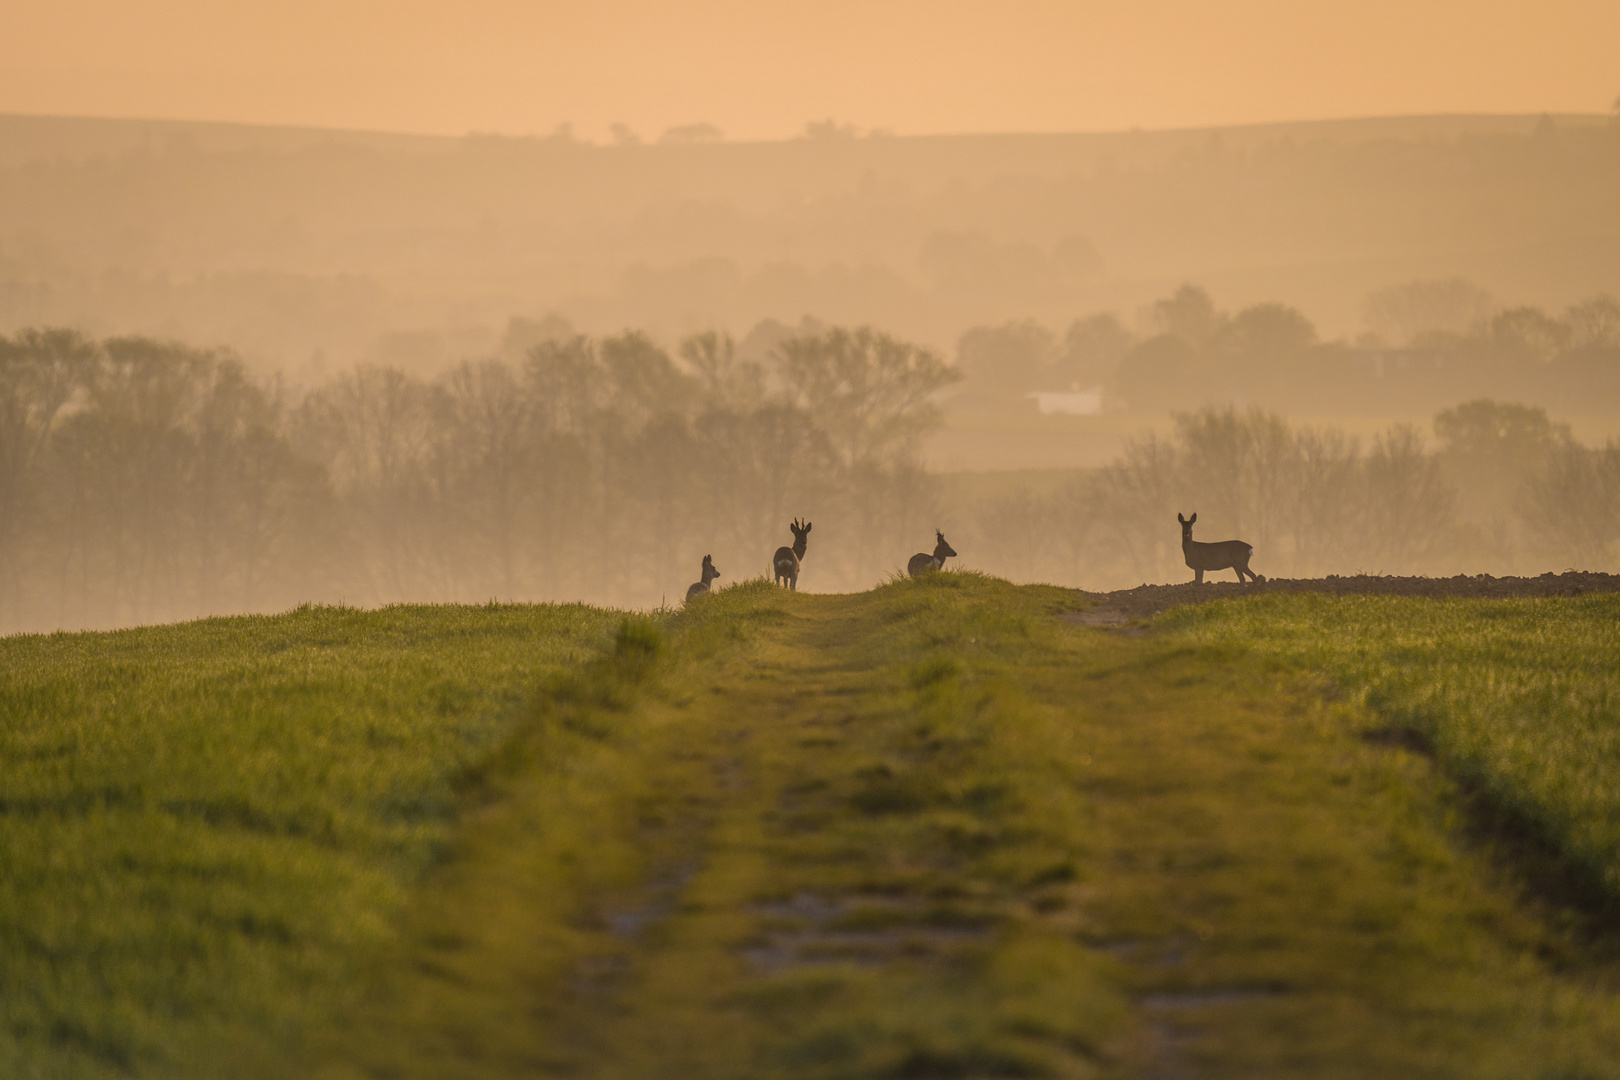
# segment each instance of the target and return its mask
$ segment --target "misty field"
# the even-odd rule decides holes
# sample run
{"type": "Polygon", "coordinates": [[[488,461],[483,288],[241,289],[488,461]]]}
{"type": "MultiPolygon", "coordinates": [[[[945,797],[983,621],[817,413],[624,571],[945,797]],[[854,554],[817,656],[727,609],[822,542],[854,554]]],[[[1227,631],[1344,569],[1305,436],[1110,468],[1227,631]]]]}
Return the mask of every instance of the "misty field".
{"type": "Polygon", "coordinates": [[[1144,636],[1110,633],[1068,619],[1090,601],[1075,592],[948,571],[845,596],[791,593],[754,580],[653,617],[557,607],[330,609],[111,634],[4,640],[5,715],[4,1072],[45,1076],[165,1076],[779,1078],[1261,1076],[1605,1077],[1620,1058],[1620,998],[1612,991],[1612,942],[1526,896],[1522,872],[1476,842],[1456,775],[1535,821],[1566,823],[1568,860],[1600,859],[1610,810],[1599,789],[1612,706],[1614,598],[1505,603],[1257,597],[1171,613],[1144,636]],[[1408,752],[1421,741],[1366,737],[1393,727],[1416,727],[1435,754],[1408,752]]]}

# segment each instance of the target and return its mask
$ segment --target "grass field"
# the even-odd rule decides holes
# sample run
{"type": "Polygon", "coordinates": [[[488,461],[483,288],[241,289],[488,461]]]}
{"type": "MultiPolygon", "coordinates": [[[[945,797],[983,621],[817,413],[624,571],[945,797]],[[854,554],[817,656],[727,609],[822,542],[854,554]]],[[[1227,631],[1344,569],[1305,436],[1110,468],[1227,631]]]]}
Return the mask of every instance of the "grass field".
{"type": "Polygon", "coordinates": [[[211,1075],[278,1054],[333,1009],[355,982],[358,962],[388,940],[404,896],[453,827],[455,777],[505,736],[541,676],[596,652],[614,624],[608,614],[575,607],[312,609],[272,618],[236,618],[114,633],[0,638],[0,1038],[0,1076],[211,1075]]]}
{"type": "Polygon", "coordinates": [[[1319,596],[1262,597],[1245,603],[1181,608],[1162,620],[1167,628],[1189,639],[1211,644],[1243,642],[1257,653],[1307,668],[1370,711],[1394,732],[1411,734],[1410,743],[1434,752],[1447,770],[1533,831],[1620,909],[1620,596],[1601,595],[1567,599],[1481,601],[1319,596]]]}
{"type": "Polygon", "coordinates": [[[1620,1005],[1609,960],[1592,956],[1472,831],[1460,778],[1473,761],[1513,761],[1491,739],[1542,740],[1542,772],[1501,769],[1493,791],[1601,841],[1608,803],[1564,796],[1600,782],[1614,607],[1585,600],[1508,605],[1258,598],[1169,614],[1158,632],[1132,637],[1065,622],[1078,594],[950,572],[850,596],[809,596],[750,582],[653,621],[558,607],[317,612],[117,634],[4,640],[5,841],[29,869],[0,896],[9,1066],[14,1075],[422,1077],[1522,1077],[1556,1080],[1620,1075],[1620,1005]],[[1418,724],[1435,753],[1366,732],[1418,724]],[[1491,691],[1468,682],[1498,653],[1506,666],[1491,691]],[[1556,670],[1556,692],[1532,689],[1536,671],[1556,670]],[[1496,715],[1477,706],[1523,686],[1496,715]],[[1571,700],[1590,705],[1566,734],[1571,700]]]}

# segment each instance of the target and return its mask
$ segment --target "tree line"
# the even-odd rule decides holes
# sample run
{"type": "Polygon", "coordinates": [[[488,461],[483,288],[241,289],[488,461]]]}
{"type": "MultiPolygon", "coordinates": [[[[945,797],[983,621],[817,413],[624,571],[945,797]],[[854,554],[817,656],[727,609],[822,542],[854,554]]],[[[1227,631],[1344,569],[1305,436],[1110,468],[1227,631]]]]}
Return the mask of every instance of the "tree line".
{"type": "Polygon", "coordinates": [[[984,569],[1020,580],[1045,580],[1099,590],[1186,579],[1175,514],[1198,512],[1198,540],[1244,539],[1255,546],[1254,568],[1270,577],[1305,577],[1329,574],[1525,574],[1565,568],[1620,571],[1620,441],[1596,448],[1583,445],[1541,408],[1479,398],[1440,412],[1433,421],[1434,440],[1413,424],[1394,424],[1366,440],[1334,426],[1298,425],[1264,409],[1209,406],[1176,415],[1172,433],[1130,439],[1117,459],[1047,492],[1021,491],[984,498],[961,515],[959,544],[984,569]]]}
{"type": "Polygon", "coordinates": [[[1031,411],[1030,391],[1101,390],[1105,409],[1154,416],[1197,408],[1213,398],[1311,415],[1410,415],[1414,409],[1436,409],[1464,397],[1481,395],[1585,413],[1620,408],[1620,300],[1600,293],[1554,313],[1533,305],[1504,306],[1483,289],[1459,279],[1414,281],[1373,292],[1364,302],[1367,331],[1354,341],[1323,341],[1311,320],[1290,305],[1260,302],[1233,312],[1221,310],[1204,289],[1188,284],[1145,308],[1133,328],[1111,311],[1076,319],[1061,337],[1033,319],[972,328],[961,336],[957,353],[968,380],[960,399],[970,408],[1031,411]]]}
{"type": "Polygon", "coordinates": [[[809,560],[820,588],[864,587],[933,528],[935,486],[917,462],[918,439],[939,420],[934,395],[957,376],[941,356],[874,330],[832,328],[782,341],[771,366],[739,360],[730,337],[709,332],[684,339],[674,356],[640,333],[543,341],[520,362],[474,360],[428,381],[394,368],[362,365],[304,393],[255,377],[232,355],[138,337],[95,341],[69,330],[31,330],[0,340],[0,629],[125,625],[225,612],[275,610],[312,600],[369,605],[398,601],[565,599],[645,607],[681,597],[705,553],[741,577],[763,573],[792,516],[821,519],[809,560]]]}
{"type": "Polygon", "coordinates": [[[581,600],[642,608],[680,600],[706,553],[734,580],[764,574],[793,517],[816,522],[804,582],[815,591],[866,588],[901,566],[943,526],[968,565],[1025,579],[1099,588],[1184,579],[1174,514],[1199,511],[1200,539],[1242,538],[1256,545],[1255,567],[1268,575],[1611,569],[1620,510],[1620,446],[1585,448],[1540,408],[1478,400],[1438,415],[1433,447],[1422,430],[1398,425],[1365,441],[1337,429],[1295,425],[1266,410],[1210,407],[1178,414],[1173,434],[1130,441],[1116,460],[1052,490],[955,499],[921,464],[920,440],[940,423],[939,396],[960,374],[938,354],[873,329],[811,328],[778,341],[766,361],[743,359],[725,333],[691,335],[670,352],[643,334],[557,336],[531,344],[520,360],[478,359],[426,380],[389,366],[361,365],[311,389],[253,376],[234,355],[139,337],[95,340],[68,329],[31,330],[0,338],[0,631],[128,625],[223,613],[280,610],[308,601],[374,605],[400,601],[581,600]]]}

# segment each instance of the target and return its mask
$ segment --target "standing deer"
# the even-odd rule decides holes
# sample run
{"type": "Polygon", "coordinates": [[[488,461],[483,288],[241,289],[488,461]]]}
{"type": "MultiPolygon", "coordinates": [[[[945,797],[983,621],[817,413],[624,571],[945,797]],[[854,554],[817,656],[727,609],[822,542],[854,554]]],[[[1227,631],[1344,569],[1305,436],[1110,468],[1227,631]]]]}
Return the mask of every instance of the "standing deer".
{"type": "Polygon", "coordinates": [[[773,559],[774,581],[780,584],[785,584],[795,591],[800,565],[807,549],[807,537],[812,527],[810,522],[801,523],[795,518],[790,527],[795,537],[795,541],[792,547],[783,546],[777,549],[773,559]]]}
{"type": "Polygon", "coordinates": [[[1253,552],[1252,546],[1242,540],[1231,540],[1212,543],[1197,542],[1192,539],[1192,529],[1197,517],[1196,511],[1190,519],[1177,515],[1182,528],[1182,544],[1186,565],[1195,571],[1195,583],[1202,584],[1205,571],[1215,571],[1230,568],[1236,571],[1240,583],[1245,582],[1245,574],[1251,581],[1264,582],[1265,578],[1251,571],[1248,564],[1253,552]]]}
{"type": "Polygon", "coordinates": [[[710,584],[712,580],[720,576],[720,571],[714,566],[710,555],[704,555],[701,572],[702,580],[689,586],[686,596],[686,602],[690,602],[696,597],[709,593],[711,588],[710,584]]]}
{"type": "Polygon", "coordinates": [[[936,530],[937,545],[932,555],[925,553],[917,553],[910,558],[907,569],[910,577],[916,577],[926,572],[941,569],[946,558],[958,555],[948,544],[940,531],[936,530]]]}

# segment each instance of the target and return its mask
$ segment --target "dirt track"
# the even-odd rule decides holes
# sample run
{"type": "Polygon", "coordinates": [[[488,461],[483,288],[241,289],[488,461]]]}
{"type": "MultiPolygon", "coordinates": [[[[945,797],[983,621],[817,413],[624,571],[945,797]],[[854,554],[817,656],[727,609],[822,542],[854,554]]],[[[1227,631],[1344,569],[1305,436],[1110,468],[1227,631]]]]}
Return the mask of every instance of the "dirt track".
{"type": "Polygon", "coordinates": [[[1230,581],[1140,586],[1130,590],[1085,594],[1099,599],[1099,606],[1074,616],[1074,621],[1089,625],[1120,625],[1130,620],[1149,617],[1175,606],[1270,592],[1294,593],[1311,592],[1345,595],[1388,595],[1491,598],[1573,596],[1596,592],[1620,592],[1620,575],[1570,571],[1560,574],[1547,573],[1536,577],[1459,576],[1447,578],[1373,576],[1364,575],[1315,579],[1268,579],[1261,583],[1243,585],[1230,581]]]}

